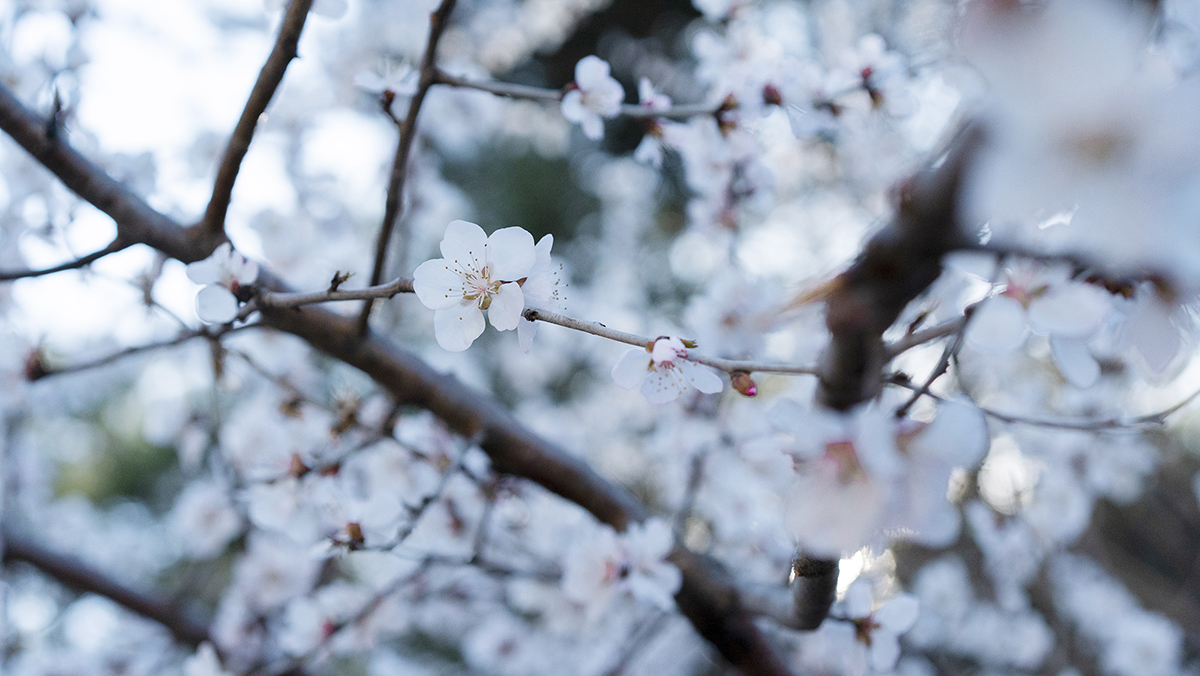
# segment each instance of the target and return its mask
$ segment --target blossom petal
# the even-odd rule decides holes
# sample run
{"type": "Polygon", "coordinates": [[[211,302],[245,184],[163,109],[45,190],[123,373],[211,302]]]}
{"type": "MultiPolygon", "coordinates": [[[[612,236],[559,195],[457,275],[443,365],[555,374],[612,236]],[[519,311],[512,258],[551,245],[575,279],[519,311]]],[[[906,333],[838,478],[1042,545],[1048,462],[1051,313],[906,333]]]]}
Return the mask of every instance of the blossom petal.
{"type": "Polygon", "coordinates": [[[1024,340],[1028,329],[1026,312],[1020,302],[1008,296],[997,296],[983,301],[973,314],[965,336],[966,341],[976,350],[987,353],[1006,353],[1020,347],[1024,340]]]}
{"type": "Polygon", "coordinates": [[[475,304],[467,302],[451,307],[442,308],[435,311],[434,320],[435,336],[439,345],[449,351],[455,352],[466,350],[484,330],[485,324],[482,312],[475,304]]]}
{"type": "Polygon", "coordinates": [[[1085,389],[1091,387],[1099,380],[1101,368],[1083,340],[1063,337],[1051,336],[1050,343],[1052,354],[1060,372],[1068,382],[1077,387],[1085,389]]]}
{"type": "Polygon", "coordinates": [[[1181,353],[1184,343],[1182,332],[1172,317],[1172,309],[1150,292],[1142,290],[1137,293],[1135,306],[1120,331],[1120,346],[1132,353],[1134,364],[1138,366],[1152,382],[1160,382],[1173,375],[1171,367],[1185,361],[1177,358],[1181,353]]]}
{"type": "Polygon", "coordinates": [[[687,388],[686,380],[677,367],[664,365],[650,370],[643,381],[640,391],[651,404],[659,404],[671,402],[678,398],[687,388]]]}
{"type": "Polygon", "coordinates": [[[687,380],[691,386],[703,393],[710,394],[721,392],[725,386],[722,379],[712,370],[704,366],[681,360],[676,363],[676,367],[680,369],[682,374],[687,380]]]}
{"type": "Polygon", "coordinates": [[[611,67],[606,61],[594,55],[587,55],[577,63],[575,69],[575,83],[582,89],[591,89],[602,85],[610,77],[611,67]]]}
{"type": "Polygon", "coordinates": [[[858,578],[851,583],[846,590],[843,600],[846,614],[852,618],[864,618],[870,615],[873,605],[874,595],[871,582],[864,578],[858,578]]]}
{"type": "Polygon", "coordinates": [[[681,572],[673,565],[666,563],[660,563],[644,573],[631,576],[628,583],[630,591],[635,598],[653,605],[664,611],[671,611],[675,609],[674,593],[681,586],[682,580],[681,572]]]}
{"type": "Polygon", "coordinates": [[[532,343],[537,331],[537,323],[522,318],[518,324],[517,329],[519,344],[525,354],[530,354],[532,343]]]}
{"type": "Polygon", "coordinates": [[[901,593],[885,604],[875,613],[875,618],[883,629],[890,631],[897,635],[902,634],[912,628],[918,617],[920,604],[917,598],[911,594],[901,593]]]}
{"type": "Polygon", "coordinates": [[[443,259],[434,259],[423,262],[413,273],[413,289],[418,298],[427,308],[437,310],[450,307],[462,303],[465,293],[463,273],[443,259]]]}
{"type": "Polygon", "coordinates": [[[235,296],[228,290],[221,286],[214,284],[210,284],[202,289],[198,294],[196,300],[197,315],[206,323],[227,323],[232,321],[236,318],[238,311],[238,302],[235,296]]]}
{"type": "Polygon", "coordinates": [[[585,136],[592,140],[599,140],[603,138],[604,132],[604,125],[602,119],[597,115],[589,111],[585,111],[585,116],[580,120],[581,128],[585,136]]]}
{"type": "Polygon", "coordinates": [[[900,654],[900,648],[896,635],[878,630],[873,632],[871,644],[869,649],[871,665],[876,672],[891,672],[894,668],[900,654]]]}
{"type": "Polygon", "coordinates": [[[1098,328],[1112,306],[1111,295],[1094,285],[1079,283],[1067,283],[1052,287],[1046,294],[1031,301],[1028,314],[1031,327],[1038,333],[1057,336],[1082,338],[1090,335],[1098,328]]]}
{"type": "Polygon", "coordinates": [[[535,259],[535,245],[532,235],[521,227],[507,227],[494,232],[486,241],[486,261],[490,268],[492,280],[514,282],[527,276],[533,266],[535,259]]]}
{"type": "Polygon", "coordinates": [[[618,359],[611,372],[612,378],[617,385],[625,389],[633,389],[639,386],[647,374],[651,361],[651,355],[643,348],[634,348],[627,351],[618,359]]]}
{"type": "Polygon", "coordinates": [[[495,329],[503,331],[515,329],[522,318],[521,313],[524,308],[524,298],[520,286],[514,282],[502,284],[498,293],[493,296],[488,313],[489,320],[495,329]]]}
{"type": "Polygon", "coordinates": [[[236,266],[233,277],[239,284],[244,285],[253,283],[257,278],[259,270],[257,263],[246,259],[238,254],[241,259],[240,265],[236,266]]]}
{"type": "Polygon", "coordinates": [[[478,273],[482,271],[485,263],[487,236],[479,225],[461,220],[455,220],[450,223],[440,244],[440,250],[446,262],[452,265],[456,264],[466,271],[478,273]]]}
{"type": "Polygon", "coordinates": [[[988,447],[990,439],[985,418],[979,408],[963,402],[948,400],[939,404],[933,421],[908,444],[907,453],[913,457],[939,459],[953,466],[969,466],[979,461],[988,447]]]}
{"type": "Polygon", "coordinates": [[[583,104],[582,93],[578,90],[571,90],[563,96],[560,106],[561,112],[564,118],[571,122],[578,123],[588,116],[593,114],[585,108],[583,104]]]}
{"type": "Polygon", "coordinates": [[[211,257],[191,263],[186,266],[186,273],[189,279],[198,284],[217,284],[220,280],[220,268],[218,263],[211,257]]]}

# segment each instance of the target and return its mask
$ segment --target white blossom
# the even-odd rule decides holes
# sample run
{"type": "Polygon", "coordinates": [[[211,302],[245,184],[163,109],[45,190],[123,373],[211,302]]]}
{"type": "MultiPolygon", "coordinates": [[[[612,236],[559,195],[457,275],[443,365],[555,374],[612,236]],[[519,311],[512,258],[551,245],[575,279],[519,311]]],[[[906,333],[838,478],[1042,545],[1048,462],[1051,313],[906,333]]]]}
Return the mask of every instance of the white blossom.
{"type": "Polygon", "coordinates": [[[634,348],[624,353],[613,367],[611,374],[617,385],[626,389],[633,389],[640,386],[642,393],[650,403],[658,404],[673,401],[690,386],[704,393],[717,393],[723,389],[723,383],[719,376],[707,367],[687,360],[687,349],[679,338],[666,337],[657,339],[651,348],[634,348]]]}
{"type": "Polygon", "coordinates": [[[424,305],[435,311],[434,323],[436,340],[445,350],[464,351],[484,330],[483,310],[487,310],[490,321],[497,330],[517,329],[526,302],[519,282],[528,276],[536,260],[535,246],[531,234],[519,227],[502,228],[488,237],[478,225],[457,219],[449,224],[441,244],[443,258],[426,261],[415,270],[413,277],[414,291],[424,305]]]}
{"type": "Polygon", "coordinates": [[[847,614],[855,625],[857,638],[865,647],[868,653],[870,666],[877,672],[887,672],[893,669],[900,654],[899,637],[913,627],[918,617],[919,605],[917,598],[909,594],[902,593],[879,605],[874,604],[872,584],[868,579],[859,578],[850,585],[846,592],[844,601],[847,614]]]}
{"type": "MultiPolygon", "coordinates": [[[[562,265],[554,263],[549,253],[553,244],[553,235],[547,234],[536,244],[534,262],[521,287],[526,307],[550,310],[560,312],[565,309],[565,284],[562,278],[562,265]]],[[[517,326],[519,343],[525,353],[529,354],[537,329],[537,322],[532,322],[522,317],[517,326]]]]}
{"type": "Polygon", "coordinates": [[[613,597],[624,592],[639,600],[668,611],[675,607],[673,596],[683,582],[679,569],[665,560],[674,545],[670,527],[663,519],[652,518],[643,523],[631,524],[624,533],[617,533],[608,525],[600,525],[576,541],[565,559],[562,584],[564,593],[570,598],[588,607],[590,616],[594,618],[604,611],[613,597]]]}
{"type": "Polygon", "coordinates": [[[619,113],[621,104],[625,95],[623,88],[618,81],[611,77],[609,63],[593,55],[588,55],[576,63],[574,87],[564,95],[561,104],[562,115],[569,121],[580,124],[585,136],[595,141],[603,136],[603,118],[615,117],[619,113]]]}
{"type": "Polygon", "coordinates": [[[205,285],[197,295],[196,306],[198,316],[207,323],[225,323],[233,321],[237,316],[239,303],[237,295],[241,287],[252,283],[257,279],[258,271],[257,264],[244,258],[240,253],[234,251],[230,243],[226,242],[217,247],[208,258],[187,265],[187,276],[195,283],[205,285]]]}
{"type": "Polygon", "coordinates": [[[190,556],[203,559],[210,558],[221,553],[232,539],[241,531],[242,521],[230,498],[228,489],[214,481],[198,481],[188,485],[179,495],[172,512],[172,518],[180,535],[184,549],[190,556]]]}

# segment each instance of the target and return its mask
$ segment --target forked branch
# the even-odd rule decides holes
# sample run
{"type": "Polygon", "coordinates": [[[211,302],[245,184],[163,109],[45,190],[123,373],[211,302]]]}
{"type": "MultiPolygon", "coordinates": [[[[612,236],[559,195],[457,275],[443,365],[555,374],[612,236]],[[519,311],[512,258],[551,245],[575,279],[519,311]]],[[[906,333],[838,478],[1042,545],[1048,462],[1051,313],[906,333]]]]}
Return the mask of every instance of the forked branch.
{"type": "Polygon", "coordinates": [[[290,63],[297,55],[297,44],[314,0],[292,0],[287,8],[274,46],[258,77],[239,120],[227,144],[216,178],[212,195],[203,219],[204,226],[213,237],[223,238],[225,219],[232,195],[232,191],[243,160],[252,141],[257,125],[279,86],[290,63]]]}

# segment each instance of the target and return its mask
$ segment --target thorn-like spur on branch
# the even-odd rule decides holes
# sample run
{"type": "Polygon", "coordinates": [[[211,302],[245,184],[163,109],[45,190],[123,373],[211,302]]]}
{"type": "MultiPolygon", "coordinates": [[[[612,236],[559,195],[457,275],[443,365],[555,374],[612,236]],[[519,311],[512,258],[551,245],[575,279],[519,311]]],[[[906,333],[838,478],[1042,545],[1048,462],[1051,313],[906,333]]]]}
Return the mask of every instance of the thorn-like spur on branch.
{"type": "Polygon", "coordinates": [[[46,549],[27,536],[15,533],[10,527],[3,531],[3,561],[5,565],[17,562],[30,564],[46,575],[75,590],[101,595],[142,616],[155,621],[167,628],[179,642],[195,647],[210,638],[207,625],[167,599],[146,591],[135,589],[100,573],[76,558],[46,549]]]}
{"type": "MultiPolygon", "coordinates": [[[[655,339],[611,329],[600,323],[581,320],[545,310],[535,309],[526,309],[522,315],[527,321],[541,321],[638,347],[649,347],[655,339]]],[[[742,361],[705,356],[689,350],[686,359],[729,373],[743,372],[747,373],[762,372],[809,375],[817,375],[817,370],[810,366],[773,362],[742,361]]]]}
{"type": "MultiPolygon", "coordinates": [[[[480,447],[490,456],[495,471],[529,479],[590,511],[596,518],[619,529],[648,516],[647,510],[629,491],[597,474],[584,462],[533,433],[515,420],[496,400],[471,389],[450,375],[439,373],[413,355],[380,336],[360,334],[356,321],[311,306],[298,309],[263,309],[263,324],[298,336],[317,349],[363,371],[391,393],[398,404],[422,406],[443,420],[451,429],[467,437],[480,439],[480,447]]],[[[216,247],[217,242],[162,215],[108,176],[98,166],[64,145],[45,140],[43,119],[27,110],[8,89],[0,85],[0,127],[79,195],[116,219],[121,240],[149,245],[168,255],[187,262],[203,259],[216,247]]],[[[699,632],[744,674],[755,676],[781,676],[788,673],[783,660],[754,623],[754,615],[745,608],[727,570],[713,559],[678,547],[670,557],[683,573],[683,585],[675,600],[699,632]]],[[[268,270],[261,270],[258,283],[265,292],[292,292],[268,270]]]]}
{"type": "MultiPolygon", "coordinates": [[[[376,243],[374,263],[369,285],[374,286],[381,284],[384,275],[389,243],[401,213],[403,202],[403,193],[411,149],[416,133],[417,118],[429,89],[437,79],[436,57],[437,47],[457,0],[443,0],[431,16],[430,29],[425,52],[420,66],[418,87],[410,102],[409,108],[400,130],[398,144],[389,179],[385,203],[385,212],[376,243]]],[[[367,299],[361,311],[358,324],[360,336],[366,334],[374,299],[367,299]]]]}
{"type": "Polygon", "coordinates": [[[314,0],[291,0],[287,8],[275,44],[262,69],[248,99],[242,114],[227,144],[216,178],[211,198],[204,215],[202,223],[210,235],[217,238],[223,238],[225,219],[240,166],[249,148],[258,123],[280,84],[290,63],[297,55],[297,44],[314,0]]]}
{"type": "Polygon", "coordinates": [[[74,260],[53,267],[37,270],[13,271],[0,271],[0,282],[28,278],[39,277],[64,271],[80,269],[110,254],[123,250],[129,246],[118,238],[102,249],[74,260]]]}
{"type": "MultiPolygon", "coordinates": [[[[473,80],[452,75],[437,70],[435,84],[482,91],[509,98],[548,102],[560,102],[565,92],[560,89],[550,89],[510,83],[473,80]]],[[[670,108],[654,109],[642,105],[623,104],[620,109],[620,116],[643,119],[659,118],[679,120],[695,117],[714,116],[727,109],[723,101],[721,104],[694,104],[674,105],[670,108]]]]}

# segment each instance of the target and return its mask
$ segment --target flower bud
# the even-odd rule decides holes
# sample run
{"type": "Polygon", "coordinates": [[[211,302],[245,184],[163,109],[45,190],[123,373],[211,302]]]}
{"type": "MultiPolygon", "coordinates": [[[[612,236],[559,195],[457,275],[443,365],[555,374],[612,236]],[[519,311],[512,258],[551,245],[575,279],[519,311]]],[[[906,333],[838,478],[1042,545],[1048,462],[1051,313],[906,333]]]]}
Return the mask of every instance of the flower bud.
{"type": "Polygon", "coordinates": [[[751,377],[749,372],[742,371],[738,371],[731,374],[731,383],[734,389],[746,397],[755,397],[758,391],[756,382],[751,377]]]}

